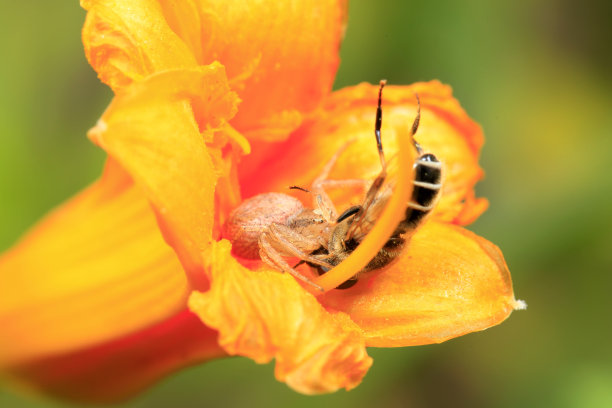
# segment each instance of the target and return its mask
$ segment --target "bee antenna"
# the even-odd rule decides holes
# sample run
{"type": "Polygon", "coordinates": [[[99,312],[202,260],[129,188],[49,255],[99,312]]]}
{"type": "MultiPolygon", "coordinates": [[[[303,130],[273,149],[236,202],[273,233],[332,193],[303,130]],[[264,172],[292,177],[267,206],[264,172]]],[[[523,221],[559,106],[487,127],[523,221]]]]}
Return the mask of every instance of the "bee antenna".
{"type": "Polygon", "coordinates": [[[420,123],[421,111],[421,106],[420,99],[418,93],[415,92],[414,94],[416,98],[417,102],[417,114],[412,125],[410,133],[413,143],[416,149],[418,154],[420,155],[423,153],[423,149],[421,147],[416,141],[414,137],[418,129],[420,123]]]}
{"type": "Polygon", "coordinates": [[[382,102],[382,93],[383,89],[386,84],[386,80],[381,80],[378,95],[378,102],[377,106],[375,128],[375,132],[377,147],[381,164],[384,172],[386,168],[386,164],[384,156],[381,137],[382,115],[382,110],[381,106],[382,102]]]}

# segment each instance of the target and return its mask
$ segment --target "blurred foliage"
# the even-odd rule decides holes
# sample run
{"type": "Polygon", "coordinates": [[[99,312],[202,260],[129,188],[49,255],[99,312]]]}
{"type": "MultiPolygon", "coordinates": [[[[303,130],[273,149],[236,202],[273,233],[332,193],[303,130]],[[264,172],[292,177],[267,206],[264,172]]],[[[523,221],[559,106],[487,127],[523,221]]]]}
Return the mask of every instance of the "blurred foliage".
{"type": "MultiPolygon", "coordinates": [[[[612,180],[609,176],[612,147],[612,70],[610,2],[558,0],[491,2],[485,0],[429,2],[390,0],[371,2],[353,0],[336,88],[364,81],[375,82],[386,77],[393,85],[437,78],[453,86],[455,94],[472,117],[481,123],[488,139],[481,159],[488,176],[479,186],[478,193],[489,198],[491,207],[471,229],[501,246],[512,271],[516,295],[530,304],[527,312],[516,312],[503,325],[438,345],[398,349],[370,349],[376,362],[361,386],[352,391],[317,397],[300,396],[273,379],[273,365],[259,366],[244,358],[225,359],[198,366],[174,375],[123,407],[277,406],[366,407],[375,404],[387,407],[414,406],[504,407],[527,406],[584,407],[612,406],[612,327],[610,323],[612,275],[612,180]]],[[[9,247],[38,217],[98,177],[104,156],[84,137],[111,98],[111,92],[99,83],[83,56],[79,31],[85,15],[75,2],[30,1],[0,4],[2,63],[0,67],[0,225],[0,249],[9,247]]],[[[5,392],[0,394],[0,407],[56,407],[53,401],[27,399],[5,392]]]]}

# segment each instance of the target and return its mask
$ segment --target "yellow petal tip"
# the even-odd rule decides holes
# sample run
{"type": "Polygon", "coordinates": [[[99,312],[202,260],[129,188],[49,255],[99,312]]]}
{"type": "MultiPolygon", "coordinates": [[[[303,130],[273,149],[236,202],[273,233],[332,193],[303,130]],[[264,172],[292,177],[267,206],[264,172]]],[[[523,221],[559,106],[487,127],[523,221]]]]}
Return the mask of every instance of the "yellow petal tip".
{"type": "Polygon", "coordinates": [[[527,308],[527,303],[523,300],[518,299],[520,300],[513,299],[512,306],[514,310],[526,310],[527,308]]]}

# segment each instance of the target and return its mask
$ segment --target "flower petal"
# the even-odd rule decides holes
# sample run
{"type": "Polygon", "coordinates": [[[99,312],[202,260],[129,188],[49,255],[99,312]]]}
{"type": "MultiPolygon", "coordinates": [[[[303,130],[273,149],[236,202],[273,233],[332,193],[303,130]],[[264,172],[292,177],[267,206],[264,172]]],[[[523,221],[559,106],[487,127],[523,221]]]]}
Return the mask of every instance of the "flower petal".
{"type": "MultiPolygon", "coordinates": [[[[262,192],[285,191],[289,185],[299,185],[307,187],[320,172],[327,160],[349,141],[354,140],[339,159],[330,176],[331,179],[373,179],[381,169],[374,137],[374,125],[378,87],[370,84],[361,84],[337,91],[325,102],[324,109],[302,125],[287,142],[272,147],[264,154],[246,158],[241,168],[243,191],[246,197],[262,192]]],[[[416,138],[426,151],[434,153],[444,165],[444,185],[441,198],[433,215],[434,219],[461,224],[470,223],[487,208],[486,200],[475,198],[473,187],[483,174],[478,164],[478,155],[483,142],[481,128],[470,119],[452,96],[451,88],[433,81],[409,86],[386,86],[383,95],[383,141],[386,157],[392,157],[397,151],[396,135],[397,129],[410,127],[416,115],[416,103],[415,92],[419,94],[422,108],[421,122],[416,138]]],[[[335,201],[340,208],[347,204],[346,197],[336,192],[335,201]]]]}
{"type": "Polygon", "coordinates": [[[365,277],[354,287],[346,291],[336,290],[319,297],[323,305],[348,313],[364,331],[368,346],[392,347],[438,343],[471,332],[485,329],[502,321],[515,309],[522,307],[522,303],[514,298],[509,271],[498,248],[486,240],[460,227],[430,221],[422,226],[413,237],[408,247],[395,264],[369,279],[365,277]]]}
{"type": "Polygon", "coordinates": [[[182,3],[164,2],[165,13],[171,26],[189,46],[200,64],[208,64],[217,60],[225,66],[233,89],[237,91],[243,102],[237,115],[231,124],[248,137],[269,140],[283,139],[301,123],[301,113],[313,110],[330,91],[339,62],[338,52],[346,22],[347,0],[272,2],[253,0],[235,2],[228,8],[226,0],[201,0],[182,3]],[[200,14],[194,15],[196,9],[200,14]]]}
{"type": "Polygon", "coordinates": [[[2,283],[0,287],[0,366],[7,366],[96,345],[137,331],[165,319],[183,308],[189,286],[175,253],[164,243],[147,200],[123,172],[111,162],[102,179],[50,214],[13,248],[0,257],[0,271],[2,283]]]}
{"type": "MultiPolygon", "coordinates": [[[[194,287],[204,288],[206,284],[201,268],[201,252],[211,241],[215,219],[214,196],[216,182],[222,171],[216,168],[211,157],[212,150],[222,150],[223,144],[209,149],[205,140],[214,140],[227,127],[225,120],[235,113],[236,97],[229,90],[222,67],[218,63],[198,69],[166,72],[150,76],[145,80],[135,83],[119,92],[95,128],[91,130],[89,136],[124,167],[143,190],[153,206],[166,241],[175,249],[194,287]]],[[[226,142],[232,139],[231,135],[226,138],[226,142]]]]}
{"type": "Polygon", "coordinates": [[[267,269],[252,271],[240,265],[230,254],[230,243],[224,240],[215,244],[205,257],[211,274],[211,288],[207,293],[193,292],[189,300],[189,308],[198,315],[206,325],[219,330],[219,344],[230,354],[247,356],[260,363],[276,358],[276,377],[294,389],[306,394],[329,392],[342,388],[351,389],[359,383],[371,364],[371,359],[366,353],[361,333],[345,314],[325,311],[313,296],[304,290],[291,276],[267,269]]]}
{"type": "Polygon", "coordinates": [[[167,70],[193,67],[197,66],[194,56],[185,44],[168,26],[160,2],[153,0],[81,0],[81,6],[88,11],[82,34],[86,57],[102,81],[116,91],[151,74],[167,70]]]}
{"type": "Polygon", "coordinates": [[[330,91],[339,62],[338,51],[344,33],[347,15],[347,0],[264,2],[252,0],[235,3],[229,8],[224,0],[157,1],[151,0],[81,0],[82,7],[89,10],[82,35],[87,58],[102,80],[116,91],[149,75],[171,69],[187,68],[219,61],[227,67],[232,86],[244,102],[232,125],[251,138],[270,140],[283,139],[302,122],[302,113],[313,110],[330,91]]]}
{"type": "Polygon", "coordinates": [[[66,398],[76,402],[84,402],[109,403],[130,397],[166,375],[182,367],[225,355],[224,351],[217,345],[217,332],[204,326],[198,318],[186,309],[160,323],[136,333],[115,339],[100,345],[61,354],[17,365],[6,369],[4,374],[14,386],[30,389],[60,398],[66,398]]]}

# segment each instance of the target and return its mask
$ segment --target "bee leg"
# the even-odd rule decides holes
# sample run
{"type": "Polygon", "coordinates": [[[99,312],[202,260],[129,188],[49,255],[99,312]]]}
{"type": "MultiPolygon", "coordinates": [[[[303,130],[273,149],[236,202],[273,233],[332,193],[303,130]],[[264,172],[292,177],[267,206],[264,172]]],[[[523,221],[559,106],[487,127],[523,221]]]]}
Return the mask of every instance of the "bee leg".
{"type": "Polygon", "coordinates": [[[383,173],[386,173],[386,164],[382,144],[381,132],[382,124],[382,93],[383,89],[386,84],[386,80],[381,80],[378,95],[376,115],[375,122],[375,135],[379,157],[383,173]]]}
{"type": "Polygon", "coordinates": [[[386,178],[387,172],[387,165],[385,159],[382,143],[381,131],[382,125],[382,93],[383,89],[386,84],[386,80],[381,80],[378,95],[377,107],[375,123],[375,135],[378,152],[381,165],[381,171],[369,188],[364,201],[362,214],[367,213],[368,208],[374,201],[386,178]]]}
{"type": "Polygon", "coordinates": [[[291,267],[282,257],[280,253],[274,248],[267,233],[263,233],[260,237],[259,242],[260,249],[259,254],[262,261],[273,268],[287,273],[304,282],[318,290],[324,292],[323,288],[315,283],[307,277],[291,267]]]}
{"type": "MultiPolygon", "coordinates": [[[[377,148],[381,165],[381,170],[378,176],[374,180],[367,191],[365,199],[362,205],[363,211],[355,217],[353,224],[347,233],[346,239],[349,239],[360,226],[366,216],[370,207],[374,202],[387,176],[387,165],[384,154],[382,143],[381,128],[382,130],[382,93],[383,89],[386,84],[386,80],[381,80],[378,94],[376,115],[375,120],[375,136],[377,148]]],[[[418,119],[415,124],[418,128],[418,119]]]]}
{"type": "Polygon", "coordinates": [[[415,135],[418,130],[419,124],[420,124],[421,110],[421,106],[420,99],[418,93],[414,93],[417,101],[417,113],[412,125],[410,133],[412,140],[418,155],[420,156],[423,154],[423,150],[419,144],[418,144],[414,138],[415,135]]]}
{"type": "Polygon", "coordinates": [[[360,228],[367,215],[370,208],[376,200],[379,192],[383,186],[384,182],[386,178],[386,171],[384,168],[381,172],[377,177],[372,183],[367,191],[366,196],[362,205],[361,204],[362,209],[354,218],[350,228],[347,232],[345,239],[349,239],[353,235],[356,230],[360,228]]]}

